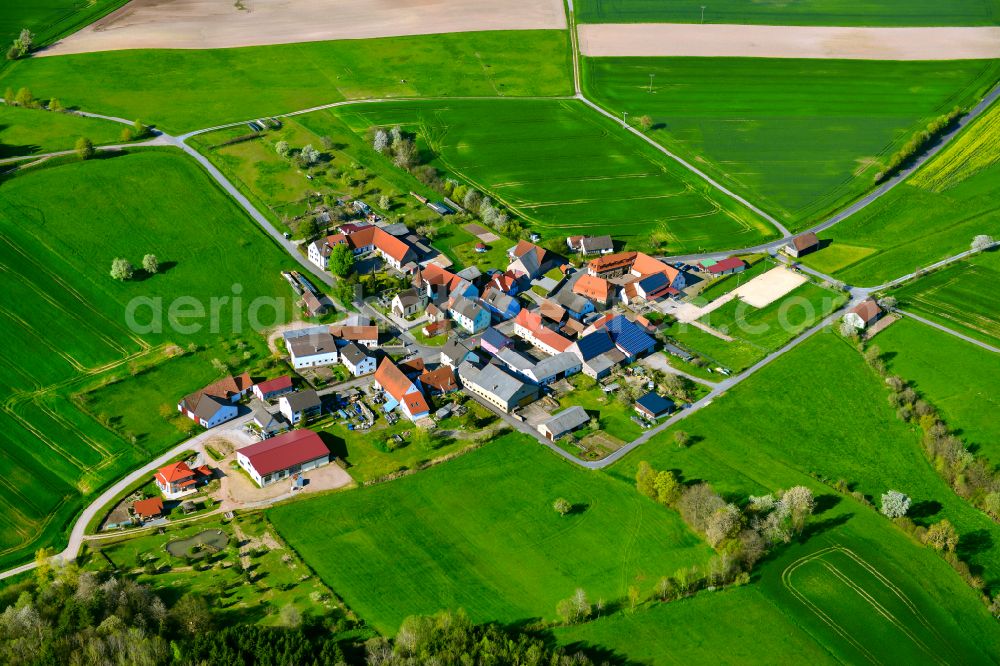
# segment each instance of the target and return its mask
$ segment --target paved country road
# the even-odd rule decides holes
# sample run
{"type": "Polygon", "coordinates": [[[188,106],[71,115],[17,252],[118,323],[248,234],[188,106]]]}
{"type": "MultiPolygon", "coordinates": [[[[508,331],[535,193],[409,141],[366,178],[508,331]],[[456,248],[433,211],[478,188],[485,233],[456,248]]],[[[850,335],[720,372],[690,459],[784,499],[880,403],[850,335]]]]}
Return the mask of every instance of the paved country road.
{"type": "Polygon", "coordinates": [[[991,352],[1000,354],[1000,349],[954,330],[920,316],[908,311],[899,310],[900,313],[914,320],[943,332],[956,337],[991,352]]]}

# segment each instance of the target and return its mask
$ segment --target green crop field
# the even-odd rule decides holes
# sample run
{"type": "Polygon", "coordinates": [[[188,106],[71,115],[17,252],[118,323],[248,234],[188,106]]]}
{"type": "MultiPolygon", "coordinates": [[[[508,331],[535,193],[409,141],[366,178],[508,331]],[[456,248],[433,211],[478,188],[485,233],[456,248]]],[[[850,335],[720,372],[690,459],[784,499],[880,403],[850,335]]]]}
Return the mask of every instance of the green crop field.
{"type": "Polygon", "coordinates": [[[647,22],[788,25],[879,26],[957,26],[996,25],[1000,22],[1000,4],[995,0],[951,0],[947,2],[928,0],[905,2],[898,0],[876,0],[860,3],[849,0],[807,0],[791,3],[780,0],[727,0],[707,5],[703,15],[699,4],[679,2],[675,0],[578,0],[575,4],[577,20],[586,23],[624,23],[647,22]]]}
{"type": "Polygon", "coordinates": [[[710,593],[666,604],[657,604],[635,613],[621,613],[579,626],[553,630],[559,643],[576,648],[594,648],[598,654],[613,654],[618,663],[666,664],[707,662],[751,664],[798,663],[892,663],[904,654],[910,663],[978,663],[998,647],[994,621],[975,597],[938,557],[885,525],[884,520],[850,500],[819,516],[817,533],[805,543],[795,543],[761,566],[759,575],[749,586],[710,593]]]}
{"type": "Polygon", "coordinates": [[[815,473],[834,480],[841,479],[876,502],[890,488],[910,495],[914,503],[913,518],[921,523],[948,518],[969,541],[959,552],[982,574],[991,590],[1000,584],[1000,551],[987,545],[1000,541],[1000,526],[956,495],[925,460],[917,429],[898,420],[887,399],[888,392],[876,375],[866,366],[860,354],[831,330],[805,342],[678,426],[697,440],[688,450],[675,447],[670,430],[654,439],[662,444],[643,447],[641,454],[630,456],[612,468],[613,473],[630,479],[639,460],[646,459],[659,469],[679,469],[687,479],[707,478],[722,492],[749,494],[802,482],[804,474],[815,473]]]}
{"type": "Polygon", "coordinates": [[[569,465],[523,435],[508,434],[461,458],[403,479],[354,491],[276,507],[267,514],[282,536],[346,603],[380,631],[394,633],[405,616],[415,613],[431,613],[446,608],[464,608],[474,620],[514,621],[555,615],[555,604],[582,586],[593,599],[619,600],[636,580],[651,584],[661,575],[706,560],[711,551],[676,516],[642,497],[629,485],[569,465]],[[551,505],[561,495],[577,507],[570,515],[560,516],[551,505]]]}
{"type": "Polygon", "coordinates": [[[1000,464],[1000,423],[995,416],[1000,405],[1000,356],[918,322],[904,319],[879,334],[873,341],[886,353],[888,369],[909,382],[933,404],[937,407],[950,427],[958,432],[973,450],[980,452],[996,464],[1000,464]]]}
{"type": "Polygon", "coordinates": [[[1000,236],[1000,165],[997,161],[995,147],[1000,139],[1000,105],[994,104],[985,114],[965,129],[963,133],[909,179],[860,212],[820,234],[821,240],[830,240],[830,245],[804,258],[803,263],[822,271],[830,273],[850,284],[871,286],[881,284],[969,248],[973,237],[980,234],[1000,236]]]}
{"type": "Polygon", "coordinates": [[[341,107],[336,112],[360,134],[372,126],[400,125],[417,133],[435,155],[433,163],[503,202],[530,222],[533,230],[548,238],[613,230],[616,238],[629,242],[632,248],[648,247],[651,232],[666,233],[670,252],[751,245],[775,236],[774,230],[757,216],[718,192],[652,147],[626,133],[619,126],[574,101],[508,100],[387,103],[341,107]]]}
{"type": "Polygon", "coordinates": [[[87,136],[95,145],[119,143],[124,126],[113,122],[68,114],[0,105],[0,159],[18,156],[73,149],[78,138],[87,136]]]}
{"type": "MultiPolygon", "coordinates": [[[[189,159],[174,151],[148,150],[84,162],[72,160],[23,173],[0,184],[0,262],[5,299],[0,310],[0,325],[5,343],[0,353],[5,398],[0,415],[0,477],[0,563],[7,565],[28,557],[38,547],[58,544],[69,521],[97,490],[182,439],[191,424],[176,420],[176,399],[217,377],[211,358],[253,370],[266,354],[259,336],[248,335],[251,344],[240,343],[230,309],[223,306],[217,328],[184,335],[168,323],[198,323],[170,315],[169,305],[180,297],[191,297],[209,308],[209,297],[233,297],[236,283],[246,303],[259,296],[280,297],[289,294],[278,271],[289,263],[189,159]],[[127,324],[126,305],[137,296],[163,300],[165,329],[162,333],[138,331],[127,324]],[[119,284],[107,275],[113,257],[123,256],[138,264],[147,251],[159,255],[162,273],[119,284]]],[[[137,323],[152,322],[149,308],[137,311],[137,323]]]]}
{"type": "Polygon", "coordinates": [[[905,62],[829,61],[740,58],[595,58],[584,60],[584,83],[590,96],[617,115],[626,110],[632,119],[648,114],[654,123],[649,136],[679,154],[794,230],[810,226],[872,187],[875,176],[889,157],[919,129],[943,113],[978,100],[1000,75],[998,61],[905,62]]]}
{"type": "Polygon", "coordinates": [[[35,33],[35,44],[45,44],[86,25],[124,4],[127,0],[28,0],[23,2],[7,2],[0,6],[0,42],[5,52],[9,43],[15,39],[24,27],[35,33]]]}
{"type": "Polygon", "coordinates": [[[910,310],[989,343],[1000,346],[1000,290],[996,289],[1000,276],[1000,253],[992,250],[953,264],[906,284],[892,293],[900,300],[900,307],[910,310]]]}
{"type": "Polygon", "coordinates": [[[411,37],[309,43],[211,50],[134,50],[31,59],[15,63],[0,74],[0,86],[28,86],[39,96],[53,96],[89,111],[142,119],[173,133],[303,109],[347,99],[409,97],[568,95],[572,92],[568,35],[559,31],[510,31],[461,33],[411,37]]]}

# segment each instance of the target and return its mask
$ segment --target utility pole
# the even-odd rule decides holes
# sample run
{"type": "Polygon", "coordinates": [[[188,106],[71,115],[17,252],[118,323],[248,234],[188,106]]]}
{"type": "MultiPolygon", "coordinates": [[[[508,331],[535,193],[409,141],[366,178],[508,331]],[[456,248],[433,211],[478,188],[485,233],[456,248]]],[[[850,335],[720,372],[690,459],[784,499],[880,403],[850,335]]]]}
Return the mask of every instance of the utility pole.
{"type": "Polygon", "coordinates": [[[652,88],[653,84],[653,79],[655,75],[654,73],[650,73],[649,76],[650,80],[649,84],[649,88],[648,92],[651,94],[653,92],[652,88]]]}
{"type": "Polygon", "coordinates": [[[627,120],[627,111],[623,111],[623,117],[622,124],[623,122],[623,127],[628,127],[627,120]]]}
{"type": "Polygon", "coordinates": [[[704,21],[704,15],[706,7],[707,6],[702,5],[701,8],[701,22],[703,25],[704,21]]]}

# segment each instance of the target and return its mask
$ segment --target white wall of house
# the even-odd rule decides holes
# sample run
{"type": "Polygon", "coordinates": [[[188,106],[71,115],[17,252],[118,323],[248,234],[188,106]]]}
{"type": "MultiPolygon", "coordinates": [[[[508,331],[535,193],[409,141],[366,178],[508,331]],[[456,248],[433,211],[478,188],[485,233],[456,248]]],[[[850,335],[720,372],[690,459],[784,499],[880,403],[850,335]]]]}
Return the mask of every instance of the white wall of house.
{"type": "Polygon", "coordinates": [[[204,427],[211,428],[231,420],[237,416],[238,411],[235,406],[226,405],[222,407],[208,420],[202,419],[199,423],[204,427]]]}
{"type": "Polygon", "coordinates": [[[351,364],[345,357],[343,361],[344,366],[350,371],[353,376],[357,377],[373,373],[376,371],[376,359],[373,357],[367,356],[356,365],[351,364]]]}
{"type": "Polygon", "coordinates": [[[303,357],[297,357],[293,354],[290,354],[293,366],[296,369],[311,367],[318,367],[337,363],[338,358],[338,354],[336,350],[323,354],[313,354],[303,357]]]}

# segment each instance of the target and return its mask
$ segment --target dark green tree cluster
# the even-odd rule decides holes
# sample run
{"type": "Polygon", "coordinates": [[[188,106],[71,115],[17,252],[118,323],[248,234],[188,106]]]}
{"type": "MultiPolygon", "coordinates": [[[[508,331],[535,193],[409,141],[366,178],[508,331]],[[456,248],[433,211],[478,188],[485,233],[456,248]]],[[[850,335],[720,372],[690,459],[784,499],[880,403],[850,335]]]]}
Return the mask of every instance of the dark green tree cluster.
{"type": "Polygon", "coordinates": [[[568,654],[560,649],[549,649],[541,639],[522,633],[506,630],[495,624],[474,625],[464,613],[443,612],[432,616],[411,616],[404,621],[393,643],[383,638],[372,639],[366,645],[367,663],[388,666],[419,664],[515,664],[522,666],[590,666],[593,662],[584,654],[568,654]]]}
{"type": "Polygon", "coordinates": [[[183,662],[200,665],[223,664],[237,666],[284,666],[291,663],[300,666],[332,666],[346,663],[339,645],[319,628],[299,628],[293,629],[244,625],[228,626],[220,631],[199,633],[184,647],[183,662]]]}
{"type": "Polygon", "coordinates": [[[891,156],[885,168],[876,174],[875,182],[880,183],[887,180],[898,172],[911,160],[919,155],[950,129],[963,113],[961,109],[957,107],[951,111],[932,120],[925,129],[915,135],[895,153],[891,156]]]}

